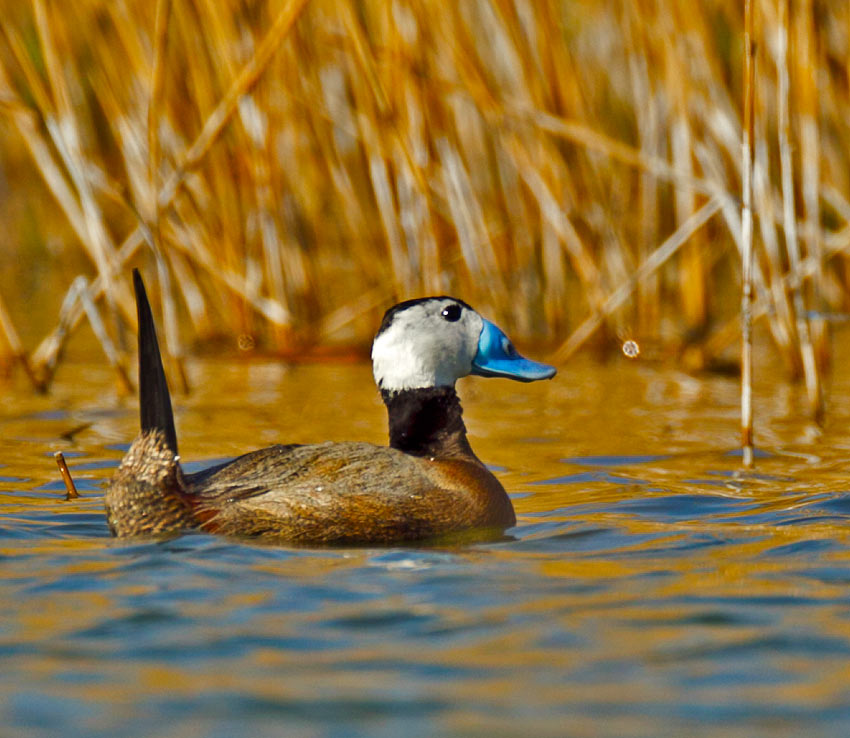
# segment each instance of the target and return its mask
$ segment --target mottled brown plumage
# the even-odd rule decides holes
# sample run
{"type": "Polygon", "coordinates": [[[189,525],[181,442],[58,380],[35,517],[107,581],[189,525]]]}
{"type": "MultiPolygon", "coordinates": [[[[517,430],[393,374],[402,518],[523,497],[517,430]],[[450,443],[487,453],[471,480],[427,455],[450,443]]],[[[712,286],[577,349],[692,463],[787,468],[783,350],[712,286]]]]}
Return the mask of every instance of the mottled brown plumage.
{"type": "Polygon", "coordinates": [[[165,433],[156,430],[144,432],[134,441],[109,485],[105,500],[108,524],[114,536],[164,535],[195,527],[198,521],[186,496],[186,481],[175,454],[167,446],[165,433]]]}

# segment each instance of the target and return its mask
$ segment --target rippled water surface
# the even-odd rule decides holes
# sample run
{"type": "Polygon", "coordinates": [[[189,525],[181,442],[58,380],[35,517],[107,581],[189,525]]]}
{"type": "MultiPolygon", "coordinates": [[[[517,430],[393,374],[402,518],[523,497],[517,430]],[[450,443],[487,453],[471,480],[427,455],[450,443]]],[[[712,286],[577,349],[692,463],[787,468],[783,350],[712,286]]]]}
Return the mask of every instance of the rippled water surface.
{"type": "MultiPolygon", "coordinates": [[[[850,382],[837,361],[827,428],[819,437],[803,421],[802,391],[764,375],[757,389],[759,456],[756,471],[742,474],[736,453],[738,388],[735,379],[692,376],[622,359],[605,366],[578,363],[564,368],[554,381],[529,385],[473,378],[461,389],[472,445],[510,490],[520,521],[507,540],[453,549],[422,548],[293,550],[193,534],[165,542],[121,542],[110,539],[102,511],[102,489],[136,430],[136,399],[117,397],[112,376],[101,366],[64,366],[51,396],[35,397],[21,382],[0,386],[0,613],[0,736],[71,736],[847,736],[850,722],[850,382]],[[84,499],[66,503],[52,455],[64,451],[84,499]]],[[[383,443],[386,420],[366,366],[299,366],[198,361],[189,367],[195,391],[177,400],[182,458],[204,464],[276,442],[360,439],[383,443]]]]}

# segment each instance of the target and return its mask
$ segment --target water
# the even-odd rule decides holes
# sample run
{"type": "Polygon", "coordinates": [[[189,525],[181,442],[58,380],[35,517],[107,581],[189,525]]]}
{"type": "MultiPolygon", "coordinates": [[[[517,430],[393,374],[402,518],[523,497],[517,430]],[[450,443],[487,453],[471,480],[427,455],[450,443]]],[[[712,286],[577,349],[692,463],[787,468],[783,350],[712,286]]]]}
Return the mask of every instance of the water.
{"type": "MultiPolygon", "coordinates": [[[[738,388],[734,379],[693,377],[623,357],[607,366],[574,363],[551,382],[523,385],[500,380],[468,379],[461,389],[473,447],[494,467],[513,497],[520,522],[505,541],[450,549],[420,548],[293,550],[194,534],[161,543],[115,541],[109,537],[102,511],[102,489],[136,430],[136,399],[117,397],[110,372],[99,366],[64,366],[51,396],[36,398],[21,383],[5,387],[0,415],[0,614],[0,735],[5,736],[563,736],[846,736],[850,731],[850,487],[845,459],[850,445],[850,385],[839,369],[830,394],[829,422],[820,437],[803,421],[802,391],[762,373],[755,409],[760,449],[755,472],[743,474],[736,453],[738,388]],[[67,503],[51,453],[62,449],[85,499],[67,503]]],[[[198,362],[189,366],[196,392],[177,402],[182,457],[206,464],[272,442],[358,439],[383,442],[386,422],[365,365],[282,368],[274,363],[198,362]]]]}

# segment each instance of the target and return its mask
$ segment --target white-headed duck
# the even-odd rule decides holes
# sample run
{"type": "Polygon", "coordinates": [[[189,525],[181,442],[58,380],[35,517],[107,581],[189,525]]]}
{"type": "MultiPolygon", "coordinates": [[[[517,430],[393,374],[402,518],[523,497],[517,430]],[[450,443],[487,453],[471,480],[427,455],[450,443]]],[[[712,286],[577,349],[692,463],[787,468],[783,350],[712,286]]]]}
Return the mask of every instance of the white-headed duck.
{"type": "Polygon", "coordinates": [[[258,450],[198,473],[185,474],[180,467],[172,409],[149,303],[139,271],[134,270],[138,323],[141,432],[122,461],[105,494],[109,527],[115,536],[161,535],[196,529],[228,535],[257,537],[300,545],[383,544],[429,540],[467,532],[500,533],[516,523],[513,505],[499,481],[474,454],[467,440],[461,406],[454,387],[456,380],[470,374],[529,382],[554,377],[555,368],[521,357],[503,332],[461,300],[445,296],[416,299],[398,304],[386,311],[372,347],[373,372],[389,415],[389,447],[360,442],[330,442],[306,445],[278,445],[258,450]]]}

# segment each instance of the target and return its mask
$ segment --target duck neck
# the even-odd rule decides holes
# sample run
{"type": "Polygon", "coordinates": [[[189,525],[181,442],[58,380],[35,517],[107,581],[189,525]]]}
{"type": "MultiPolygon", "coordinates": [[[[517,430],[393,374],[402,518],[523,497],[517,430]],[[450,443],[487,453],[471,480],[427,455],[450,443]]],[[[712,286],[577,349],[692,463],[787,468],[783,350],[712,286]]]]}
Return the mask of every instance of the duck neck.
{"type": "Polygon", "coordinates": [[[453,387],[435,387],[396,391],[382,390],[381,394],[388,411],[390,443],[391,447],[412,455],[442,457],[474,456],[467,440],[460,401],[453,387]]]}

